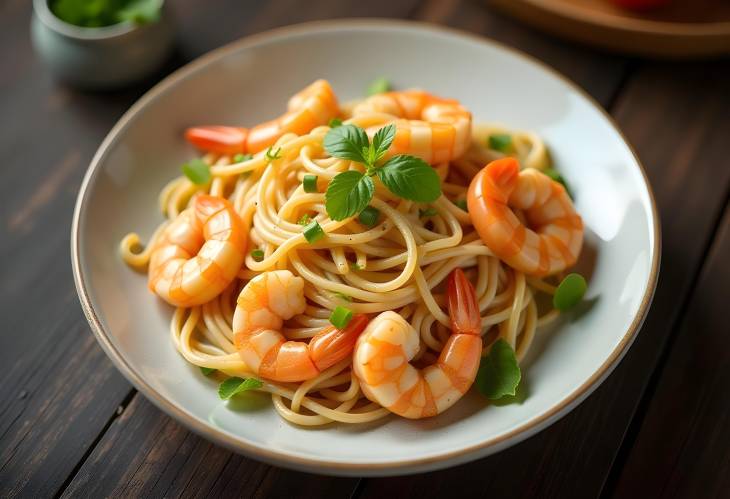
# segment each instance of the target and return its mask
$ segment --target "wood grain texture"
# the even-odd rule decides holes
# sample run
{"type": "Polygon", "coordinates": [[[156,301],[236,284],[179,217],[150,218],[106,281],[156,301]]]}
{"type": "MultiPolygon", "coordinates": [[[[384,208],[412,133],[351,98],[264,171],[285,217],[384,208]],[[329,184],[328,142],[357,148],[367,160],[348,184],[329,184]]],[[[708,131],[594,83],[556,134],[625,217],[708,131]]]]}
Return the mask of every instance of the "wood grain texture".
{"type": "Polygon", "coordinates": [[[635,443],[622,470],[614,497],[621,498],[632,494],[647,497],[700,498],[722,498],[730,495],[730,396],[730,350],[728,344],[727,308],[730,301],[730,266],[727,261],[730,250],[730,206],[728,206],[686,313],[667,361],[661,370],[659,381],[635,443]]]}
{"type": "Polygon", "coordinates": [[[730,132],[730,95],[726,90],[730,85],[730,68],[726,63],[704,64],[664,64],[648,65],[636,73],[618,98],[614,114],[646,166],[658,202],[663,228],[663,265],[655,299],[644,327],[623,361],[602,386],[575,410],[553,426],[528,440],[495,456],[459,468],[410,477],[365,480],[360,498],[392,497],[436,498],[449,493],[457,482],[463,485],[463,497],[575,497],[588,498],[600,495],[645,388],[679,319],[715,228],[717,217],[724,206],[727,189],[730,184],[730,169],[726,168],[726,142],[730,132]]]}

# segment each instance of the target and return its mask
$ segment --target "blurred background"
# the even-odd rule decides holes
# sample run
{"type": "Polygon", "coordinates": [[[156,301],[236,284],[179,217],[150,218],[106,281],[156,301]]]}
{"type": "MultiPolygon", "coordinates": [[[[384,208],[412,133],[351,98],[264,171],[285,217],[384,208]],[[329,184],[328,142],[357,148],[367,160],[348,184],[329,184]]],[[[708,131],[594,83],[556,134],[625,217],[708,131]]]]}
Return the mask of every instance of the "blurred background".
{"type": "Polygon", "coordinates": [[[0,4],[0,153],[0,316],[5,321],[0,340],[0,365],[5,366],[0,392],[0,496],[150,496],[409,497],[442,497],[463,489],[463,496],[518,497],[693,497],[726,496],[730,489],[729,420],[730,358],[722,299],[730,295],[727,255],[730,250],[730,165],[727,154],[730,122],[730,4],[728,0],[379,0],[359,1],[147,0],[6,0],[0,4]],[[98,145],[125,110],[162,77],[206,52],[244,36],[293,23],[345,17],[384,17],[436,23],[493,39],[534,56],[577,83],[613,116],[644,163],[658,203],[663,231],[663,269],[651,312],[634,346],[612,376],[576,410],[545,431],[497,455],[464,466],[425,475],[383,479],[335,478],[304,474],[268,466],[231,453],[197,437],[156,409],[121,376],[97,345],[78,304],[70,267],[69,236],[73,207],[82,176],[98,145]]]}

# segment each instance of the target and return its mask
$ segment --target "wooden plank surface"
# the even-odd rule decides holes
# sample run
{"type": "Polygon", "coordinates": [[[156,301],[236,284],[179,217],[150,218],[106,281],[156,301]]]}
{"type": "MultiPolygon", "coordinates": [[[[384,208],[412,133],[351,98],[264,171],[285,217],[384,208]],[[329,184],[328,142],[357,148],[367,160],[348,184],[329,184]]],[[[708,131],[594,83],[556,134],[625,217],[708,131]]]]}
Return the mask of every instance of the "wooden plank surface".
{"type": "MultiPolygon", "coordinates": [[[[457,484],[467,497],[597,497],[602,491],[626,498],[637,486],[639,466],[663,444],[655,432],[642,436],[667,407],[684,420],[671,447],[673,453],[653,467],[649,483],[659,483],[665,473],[674,472],[671,491],[690,493],[721,491],[722,480],[710,480],[710,473],[727,469],[727,451],[714,447],[702,473],[683,475],[684,465],[700,460],[705,440],[695,432],[708,425],[727,442],[727,431],[711,424],[729,406],[708,403],[709,392],[687,393],[688,414],[669,400],[673,389],[688,389],[679,369],[694,360],[694,351],[676,353],[686,341],[687,322],[675,333],[726,200],[730,176],[724,153],[730,130],[730,66],[727,62],[675,65],[632,61],[570,45],[537,33],[496,14],[476,0],[343,2],[332,0],[298,1],[179,0],[171,4],[179,25],[178,52],[165,71],[235,38],[277,26],[320,18],[352,16],[386,16],[442,23],[491,37],[536,56],[575,81],[614,113],[647,166],[662,215],[665,263],[655,301],[645,327],[621,366],[591,398],[556,425],[523,443],[496,456],[450,470],[423,475],[385,479],[332,478],[284,470],[234,455],[191,434],[136,394],[106,358],[90,334],[75,297],[69,264],[68,239],[71,211],[81,177],[95,148],[119,115],[150,85],[152,80],[127,91],[96,94],[71,91],[55,84],[32,54],[27,34],[29,3],[16,0],[0,4],[0,152],[6,181],[0,184],[0,258],[13,264],[0,267],[0,316],[5,319],[6,334],[0,335],[0,358],[7,371],[0,389],[0,496],[101,495],[147,496],[368,497],[378,496],[431,497],[455,494],[457,484]],[[676,345],[657,382],[657,402],[639,404],[657,366],[676,335],[676,345]],[[641,426],[643,405],[651,409],[641,426]],[[620,474],[626,456],[630,466],[620,474]]],[[[706,281],[717,282],[705,276],[689,309],[704,311],[706,281]]],[[[707,371],[703,376],[709,385],[727,389],[727,379],[707,371]]]]}

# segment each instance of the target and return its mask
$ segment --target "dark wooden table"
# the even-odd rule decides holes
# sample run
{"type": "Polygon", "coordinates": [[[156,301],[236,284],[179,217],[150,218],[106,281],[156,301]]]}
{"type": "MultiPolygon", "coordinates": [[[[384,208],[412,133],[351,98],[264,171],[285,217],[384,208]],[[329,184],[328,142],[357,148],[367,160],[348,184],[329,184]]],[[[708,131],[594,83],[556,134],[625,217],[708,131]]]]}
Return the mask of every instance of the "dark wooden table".
{"type": "Polygon", "coordinates": [[[488,36],[538,57],[585,88],[615,117],[646,166],[661,214],[663,249],[659,286],[647,320],[633,347],[613,374],[590,398],[551,428],[499,454],[463,466],[429,474],[385,479],[332,478],[279,469],[236,455],[199,438],[156,409],[125,380],[97,346],[79,306],[72,279],[69,252],[70,221],[77,190],[91,156],[113,123],[154,81],[123,92],[80,93],[55,84],[31,50],[28,31],[30,1],[7,0],[0,5],[0,313],[2,324],[0,339],[0,497],[99,496],[209,496],[402,498],[453,497],[543,497],[730,497],[730,326],[724,313],[730,308],[730,210],[727,205],[730,181],[730,60],[680,63],[647,61],[597,52],[539,34],[501,16],[477,1],[431,0],[307,1],[176,0],[170,3],[179,23],[178,53],[165,72],[231,40],[277,26],[321,18],[376,16],[425,20],[488,36]]]}

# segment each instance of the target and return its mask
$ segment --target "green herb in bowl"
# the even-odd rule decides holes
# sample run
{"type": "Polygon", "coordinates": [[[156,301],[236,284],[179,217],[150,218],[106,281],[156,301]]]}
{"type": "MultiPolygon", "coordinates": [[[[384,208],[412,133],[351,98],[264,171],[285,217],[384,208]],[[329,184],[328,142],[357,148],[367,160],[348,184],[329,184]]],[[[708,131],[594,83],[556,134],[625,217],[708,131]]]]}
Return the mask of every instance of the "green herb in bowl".
{"type": "Polygon", "coordinates": [[[135,24],[145,24],[155,22],[159,19],[162,0],[50,0],[49,6],[54,15],[66,22],[74,25],[93,28],[107,26],[123,22],[131,22],[135,24]]]}

